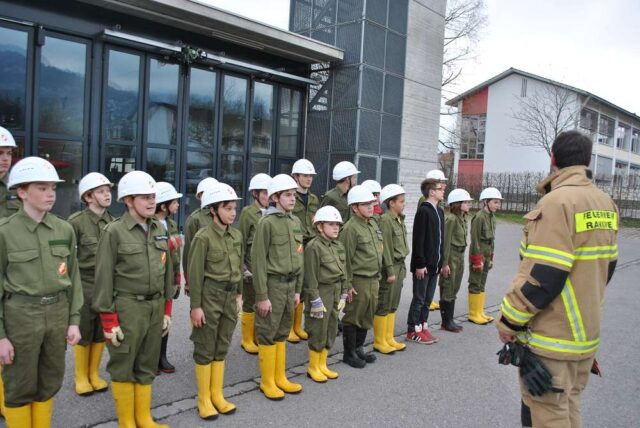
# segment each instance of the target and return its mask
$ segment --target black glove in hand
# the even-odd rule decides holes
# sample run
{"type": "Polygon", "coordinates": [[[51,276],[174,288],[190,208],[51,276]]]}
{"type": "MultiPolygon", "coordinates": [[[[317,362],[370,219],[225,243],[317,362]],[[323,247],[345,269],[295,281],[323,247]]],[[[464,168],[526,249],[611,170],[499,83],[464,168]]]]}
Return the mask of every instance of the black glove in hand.
{"type": "Polygon", "coordinates": [[[525,358],[522,365],[520,367],[520,374],[530,394],[534,396],[540,396],[553,389],[552,382],[552,376],[546,367],[535,355],[525,348],[525,358]]]}
{"type": "Polygon", "coordinates": [[[499,364],[507,365],[511,364],[515,366],[520,367],[524,358],[526,350],[520,343],[514,342],[507,342],[503,347],[497,354],[499,356],[498,360],[499,364]]]}

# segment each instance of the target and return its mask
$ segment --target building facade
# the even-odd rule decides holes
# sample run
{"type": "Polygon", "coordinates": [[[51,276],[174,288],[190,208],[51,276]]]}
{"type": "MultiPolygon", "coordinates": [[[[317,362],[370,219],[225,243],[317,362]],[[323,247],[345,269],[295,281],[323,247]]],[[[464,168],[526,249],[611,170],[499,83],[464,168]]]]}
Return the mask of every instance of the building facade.
{"type": "Polygon", "coordinates": [[[510,69],[457,96],[446,104],[458,107],[457,133],[459,138],[459,149],[457,153],[456,171],[459,175],[480,176],[484,173],[523,172],[549,172],[549,155],[543,148],[522,145],[523,135],[521,129],[522,113],[533,100],[541,108],[547,108],[560,114],[559,123],[567,124],[567,129],[578,129],[591,137],[594,143],[591,168],[597,179],[606,182],[629,179],[633,180],[640,175],[640,117],[586,91],[519,70],[510,69]]]}
{"type": "MultiPolygon", "coordinates": [[[[134,169],[144,169],[158,180],[171,182],[185,195],[180,212],[181,220],[198,205],[193,196],[198,181],[210,175],[233,186],[246,200],[248,179],[256,173],[289,173],[293,162],[303,156],[310,158],[320,172],[316,192],[333,186],[327,174],[338,160],[355,160],[365,177],[392,183],[403,177],[403,162],[415,168],[417,176],[423,176],[429,164],[435,165],[437,146],[437,107],[439,88],[445,2],[397,1],[383,0],[333,1],[308,1],[315,8],[322,4],[332,10],[333,26],[319,31],[333,33],[335,38],[323,38],[316,34],[284,31],[198,2],[183,0],[97,0],[0,2],[0,124],[12,131],[19,145],[16,158],[35,155],[50,159],[65,181],[59,187],[55,212],[63,216],[81,208],[77,195],[77,181],[89,171],[100,171],[116,183],[124,173],[134,169]],[[412,43],[423,45],[420,59],[408,55],[412,43]],[[413,93],[407,96],[408,78],[413,72],[413,93]],[[411,28],[427,23],[433,27],[412,33],[411,28]],[[412,137],[411,122],[425,128],[412,137]],[[332,94],[326,102],[318,94],[332,94]],[[363,50],[363,40],[368,40],[366,55],[363,50]],[[411,8],[420,8],[415,18],[411,8]]],[[[319,19],[324,21],[328,13],[318,13],[319,19]]],[[[299,2],[292,0],[292,12],[299,2]]]]}

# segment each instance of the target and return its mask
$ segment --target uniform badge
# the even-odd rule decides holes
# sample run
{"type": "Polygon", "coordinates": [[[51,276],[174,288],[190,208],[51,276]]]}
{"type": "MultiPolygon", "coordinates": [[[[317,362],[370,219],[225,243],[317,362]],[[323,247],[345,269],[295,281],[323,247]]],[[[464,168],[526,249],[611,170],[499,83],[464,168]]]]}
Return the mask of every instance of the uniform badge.
{"type": "Polygon", "coordinates": [[[161,254],[161,261],[163,265],[166,264],[166,252],[163,251],[161,254]]]}
{"type": "Polygon", "coordinates": [[[67,274],[67,267],[66,262],[60,262],[58,266],[57,271],[59,276],[63,276],[67,274]]]}

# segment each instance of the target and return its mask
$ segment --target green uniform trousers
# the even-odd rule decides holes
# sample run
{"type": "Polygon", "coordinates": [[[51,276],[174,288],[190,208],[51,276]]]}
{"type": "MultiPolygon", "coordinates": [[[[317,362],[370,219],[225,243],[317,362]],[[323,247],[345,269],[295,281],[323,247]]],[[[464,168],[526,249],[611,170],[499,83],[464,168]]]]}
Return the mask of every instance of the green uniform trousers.
{"type": "Polygon", "coordinates": [[[323,318],[319,319],[310,317],[310,312],[311,304],[307,300],[305,303],[305,330],[308,334],[308,348],[319,353],[324,349],[331,349],[337,335],[338,327],[338,304],[340,299],[341,283],[334,284],[318,284],[318,293],[327,311],[323,314],[323,318]]]}
{"type": "Polygon", "coordinates": [[[491,268],[490,265],[490,256],[492,252],[491,246],[489,244],[481,243],[481,247],[484,261],[483,268],[481,272],[474,272],[471,268],[469,275],[469,285],[468,289],[470,294],[478,294],[486,291],[485,289],[488,273],[491,268]]]}
{"type": "Polygon", "coordinates": [[[294,308],[294,299],[296,279],[289,281],[283,281],[279,275],[269,275],[267,281],[267,294],[272,306],[272,311],[264,318],[256,314],[255,319],[255,328],[258,345],[273,345],[277,342],[281,342],[286,340],[288,336],[293,322],[294,308]]]}
{"type": "Polygon", "coordinates": [[[12,364],[3,366],[2,373],[5,391],[5,405],[12,408],[23,406],[35,401],[42,402],[51,399],[61,388],[65,370],[66,335],[69,323],[69,304],[66,294],[63,292],[56,295],[57,302],[49,304],[42,304],[35,298],[14,294],[4,299],[4,321],[7,337],[13,345],[15,354],[12,364]]]}
{"type": "Polygon", "coordinates": [[[206,365],[214,361],[225,361],[237,322],[238,310],[236,299],[237,289],[235,284],[216,282],[206,279],[203,287],[201,307],[205,315],[206,324],[198,328],[193,328],[190,338],[194,343],[193,357],[196,364],[206,365]]]}
{"type": "Polygon", "coordinates": [[[396,274],[396,281],[391,285],[389,295],[389,309],[388,313],[395,313],[399,307],[404,280],[406,276],[406,266],[404,261],[394,263],[394,271],[396,274]]]}
{"type": "Polygon", "coordinates": [[[92,343],[104,341],[104,336],[99,314],[91,309],[92,304],[93,290],[94,285],[93,281],[94,269],[90,271],[80,271],[83,289],[84,304],[80,310],[80,320],[79,327],[82,338],[78,343],[82,346],[86,346],[92,343]]]}
{"type": "Polygon", "coordinates": [[[378,301],[379,281],[377,277],[362,277],[353,275],[352,286],[358,294],[353,296],[352,302],[347,304],[344,311],[344,315],[342,319],[343,323],[350,324],[362,329],[371,329],[373,326],[373,319],[377,307],[378,301]]]}
{"type": "MultiPolygon", "coordinates": [[[[440,296],[441,300],[448,302],[454,301],[460,288],[464,272],[464,268],[465,260],[464,256],[466,247],[454,247],[452,244],[449,259],[450,274],[448,278],[440,277],[439,286],[440,284],[440,296]]],[[[484,279],[486,282],[486,275],[484,279]]]]}
{"type": "Polygon", "coordinates": [[[137,300],[133,297],[116,296],[114,300],[115,309],[118,315],[120,327],[124,335],[124,339],[118,348],[107,342],[110,357],[107,368],[112,380],[118,382],[130,382],[147,385],[153,383],[158,365],[162,335],[162,327],[164,311],[164,298],[159,298],[152,300],[137,300]]]}
{"type": "Polygon", "coordinates": [[[253,285],[253,277],[243,278],[243,288],[242,292],[243,304],[242,311],[248,313],[254,313],[255,309],[255,289],[253,285]]]}

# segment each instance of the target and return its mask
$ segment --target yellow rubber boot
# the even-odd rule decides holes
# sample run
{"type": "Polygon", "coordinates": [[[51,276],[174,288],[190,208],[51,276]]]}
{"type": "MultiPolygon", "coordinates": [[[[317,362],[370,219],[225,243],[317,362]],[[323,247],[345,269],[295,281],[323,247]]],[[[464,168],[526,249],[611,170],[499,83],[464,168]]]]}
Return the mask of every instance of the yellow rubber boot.
{"type": "Polygon", "coordinates": [[[294,324],[293,322],[287,340],[287,341],[291,343],[298,343],[300,342],[300,338],[296,335],[294,328],[294,324]]]}
{"type": "Polygon", "coordinates": [[[31,428],[32,426],[32,413],[31,406],[33,405],[29,404],[24,406],[13,408],[9,407],[5,407],[5,413],[4,413],[6,424],[8,428],[15,428],[13,427],[22,428],[22,427],[31,428]]]}
{"type": "Polygon", "coordinates": [[[275,383],[277,387],[286,393],[296,394],[302,391],[302,385],[300,384],[290,382],[286,376],[286,346],[285,342],[275,342],[276,352],[275,375],[275,383]]]}
{"type": "Polygon", "coordinates": [[[2,374],[2,367],[0,364],[0,416],[4,417],[5,413],[4,392],[4,386],[2,377],[1,372],[2,374]]]}
{"type": "Polygon", "coordinates": [[[113,381],[111,386],[117,415],[119,428],[136,428],[134,408],[134,384],[130,382],[117,382],[113,381]]]}
{"type": "Polygon", "coordinates": [[[261,375],[260,389],[268,399],[275,400],[283,400],[285,393],[275,384],[276,352],[276,345],[258,345],[259,351],[259,363],[261,375]]]}
{"type": "Polygon", "coordinates": [[[313,350],[309,349],[309,360],[307,372],[307,376],[314,381],[319,383],[323,383],[327,382],[328,378],[320,369],[320,363],[321,353],[313,350]]]}
{"type": "Polygon", "coordinates": [[[480,315],[489,323],[493,321],[494,321],[494,317],[488,316],[490,315],[485,314],[484,310],[484,306],[486,297],[486,292],[481,292],[483,293],[480,293],[481,298],[480,309],[480,315]]]}
{"type": "Polygon", "coordinates": [[[43,402],[32,402],[31,407],[31,428],[50,428],[51,424],[52,413],[53,407],[53,398],[43,402]]]}
{"type": "Polygon", "coordinates": [[[308,335],[302,326],[303,315],[304,305],[303,303],[299,303],[295,308],[294,313],[294,317],[293,328],[295,333],[300,339],[304,340],[308,340],[308,335]]]}
{"type": "Polygon", "coordinates": [[[211,364],[211,395],[213,404],[218,411],[222,414],[233,414],[236,410],[236,406],[225,399],[223,393],[224,383],[225,361],[213,361],[211,364]]]}
{"type": "Polygon", "coordinates": [[[135,419],[135,422],[138,428],[170,428],[168,425],[158,424],[153,420],[151,413],[151,402],[152,390],[151,385],[136,384],[134,386],[135,419]]]}
{"type": "Polygon", "coordinates": [[[395,348],[389,345],[386,340],[386,332],[387,317],[383,316],[375,315],[373,320],[374,328],[374,341],[373,348],[374,350],[383,354],[391,354],[395,353],[395,348]]]}
{"type": "Polygon", "coordinates": [[[394,330],[396,317],[396,312],[387,314],[386,327],[386,332],[385,337],[387,344],[394,348],[397,351],[403,351],[406,349],[406,345],[404,343],[400,343],[395,340],[394,330]]]}
{"type": "Polygon", "coordinates": [[[325,348],[321,351],[320,356],[320,360],[319,367],[321,372],[329,379],[335,379],[339,377],[339,373],[332,370],[328,368],[327,364],[328,354],[328,349],[325,348]]]}
{"type": "Polygon", "coordinates": [[[241,346],[247,353],[254,354],[258,354],[258,348],[254,341],[254,326],[255,314],[247,312],[242,312],[241,322],[242,328],[242,337],[241,346]]]}
{"type": "Polygon", "coordinates": [[[89,370],[90,346],[82,346],[78,344],[74,346],[75,374],[75,393],[81,396],[87,396],[93,394],[94,391],[92,386],[89,382],[89,370]]]}
{"type": "Polygon", "coordinates": [[[482,307],[482,296],[479,294],[471,294],[471,292],[468,296],[469,304],[469,311],[468,320],[476,324],[483,325],[487,324],[489,322],[481,315],[482,307]]]}
{"type": "Polygon", "coordinates": [[[89,381],[95,392],[105,392],[108,388],[108,384],[100,375],[100,367],[102,356],[105,346],[105,342],[95,342],[90,345],[89,368],[89,381]]]}
{"type": "Polygon", "coordinates": [[[440,309],[440,307],[438,303],[434,301],[432,301],[429,307],[429,310],[432,311],[436,311],[440,309]]]}
{"type": "Polygon", "coordinates": [[[211,364],[202,365],[198,364],[195,364],[195,374],[198,391],[197,402],[198,413],[201,419],[212,420],[218,418],[218,413],[212,404],[211,393],[211,364]]]}

